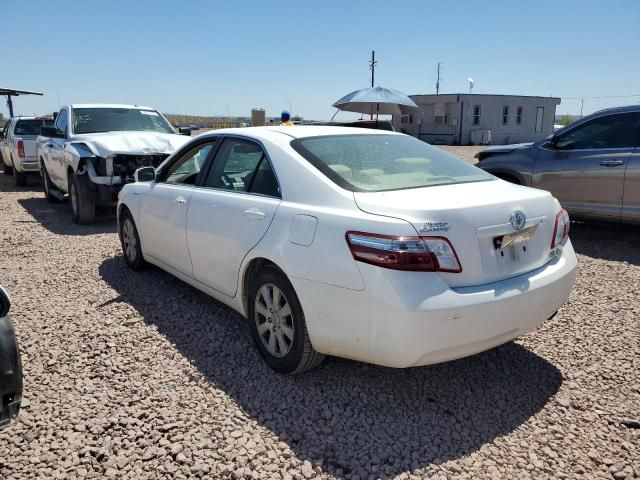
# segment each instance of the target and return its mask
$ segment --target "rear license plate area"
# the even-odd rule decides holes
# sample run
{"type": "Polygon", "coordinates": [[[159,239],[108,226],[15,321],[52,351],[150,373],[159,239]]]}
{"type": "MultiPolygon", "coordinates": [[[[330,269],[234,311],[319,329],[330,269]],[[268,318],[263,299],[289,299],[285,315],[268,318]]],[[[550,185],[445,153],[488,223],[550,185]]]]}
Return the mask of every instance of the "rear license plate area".
{"type": "Polygon", "coordinates": [[[496,237],[494,237],[493,242],[494,247],[499,258],[513,262],[513,261],[518,262],[522,256],[527,257],[527,248],[529,240],[534,236],[539,226],[536,224],[520,231],[496,237]]]}

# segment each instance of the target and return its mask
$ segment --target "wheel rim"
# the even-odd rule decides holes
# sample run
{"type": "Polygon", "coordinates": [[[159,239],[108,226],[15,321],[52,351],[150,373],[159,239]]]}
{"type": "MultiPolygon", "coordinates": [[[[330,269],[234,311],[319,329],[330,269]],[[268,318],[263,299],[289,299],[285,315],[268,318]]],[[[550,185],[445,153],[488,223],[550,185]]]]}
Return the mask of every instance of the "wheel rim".
{"type": "Polygon", "coordinates": [[[288,354],[292,347],[294,338],[294,327],[293,318],[289,302],[282,291],[275,285],[270,283],[266,283],[258,290],[255,300],[255,310],[254,319],[260,339],[263,345],[271,355],[278,358],[282,358],[288,354]]]}
{"type": "Polygon", "coordinates": [[[74,214],[77,214],[77,199],[75,187],[73,183],[71,183],[69,191],[70,195],[71,203],[74,214]]]}
{"type": "Polygon", "coordinates": [[[125,219],[123,223],[123,242],[124,246],[125,254],[130,261],[133,262],[136,260],[137,252],[137,241],[133,225],[130,219],[125,219]]]}

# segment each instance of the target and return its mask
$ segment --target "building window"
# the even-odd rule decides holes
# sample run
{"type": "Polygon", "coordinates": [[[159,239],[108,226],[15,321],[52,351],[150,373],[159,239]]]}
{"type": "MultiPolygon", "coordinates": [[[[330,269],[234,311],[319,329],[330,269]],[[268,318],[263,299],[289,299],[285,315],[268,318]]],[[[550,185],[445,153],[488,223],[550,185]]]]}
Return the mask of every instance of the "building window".
{"type": "Polygon", "coordinates": [[[536,119],[535,132],[542,132],[543,127],[544,107],[540,106],[538,106],[536,112],[536,119]]]}
{"type": "Polygon", "coordinates": [[[403,115],[401,118],[401,123],[403,124],[410,123],[410,116],[408,115],[403,115]]]}
{"type": "Polygon", "coordinates": [[[479,105],[475,105],[473,111],[473,125],[479,125],[480,121],[481,110],[481,106],[479,105]]]}
{"type": "Polygon", "coordinates": [[[521,125],[522,122],[523,108],[522,106],[518,106],[517,108],[516,123],[517,125],[521,125]]]}
{"type": "Polygon", "coordinates": [[[502,119],[502,123],[503,125],[507,125],[509,122],[509,107],[510,106],[506,105],[504,107],[503,105],[502,119]]]}
{"type": "Polygon", "coordinates": [[[436,115],[434,118],[434,123],[437,124],[448,124],[448,116],[446,115],[436,115]]]}

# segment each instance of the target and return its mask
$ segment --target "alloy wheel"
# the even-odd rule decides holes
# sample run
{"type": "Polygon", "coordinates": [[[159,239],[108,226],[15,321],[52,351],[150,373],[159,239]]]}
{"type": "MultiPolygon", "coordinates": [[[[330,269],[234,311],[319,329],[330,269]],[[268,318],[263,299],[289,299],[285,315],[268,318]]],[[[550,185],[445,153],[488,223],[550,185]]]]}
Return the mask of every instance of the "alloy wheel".
{"type": "Polygon", "coordinates": [[[129,218],[126,218],[123,223],[123,231],[122,236],[124,247],[125,253],[129,261],[133,263],[136,259],[137,255],[137,241],[133,224],[129,218]]]}
{"type": "Polygon", "coordinates": [[[287,355],[292,348],[294,337],[294,326],[292,312],[289,303],[282,290],[272,283],[266,283],[258,290],[255,300],[255,316],[254,320],[257,328],[258,335],[262,343],[269,353],[275,357],[281,358],[287,355]]]}

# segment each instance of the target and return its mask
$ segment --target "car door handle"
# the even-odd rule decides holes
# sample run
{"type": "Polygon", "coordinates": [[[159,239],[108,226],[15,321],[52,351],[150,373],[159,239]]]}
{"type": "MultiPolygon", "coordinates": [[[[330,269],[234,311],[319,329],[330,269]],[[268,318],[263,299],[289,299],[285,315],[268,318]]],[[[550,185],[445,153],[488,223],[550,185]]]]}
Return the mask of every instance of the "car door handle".
{"type": "Polygon", "coordinates": [[[246,218],[253,221],[263,220],[265,217],[265,213],[258,209],[254,207],[251,208],[243,212],[246,218]]]}
{"type": "Polygon", "coordinates": [[[619,166],[624,164],[625,162],[622,160],[616,159],[612,159],[614,160],[605,160],[601,162],[600,161],[600,165],[610,167],[615,166],[619,166]]]}
{"type": "Polygon", "coordinates": [[[187,200],[183,197],[182,196],[175,198],[174,201],[178,206],[186,205],[187,204],[187,200]]]}

